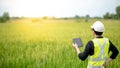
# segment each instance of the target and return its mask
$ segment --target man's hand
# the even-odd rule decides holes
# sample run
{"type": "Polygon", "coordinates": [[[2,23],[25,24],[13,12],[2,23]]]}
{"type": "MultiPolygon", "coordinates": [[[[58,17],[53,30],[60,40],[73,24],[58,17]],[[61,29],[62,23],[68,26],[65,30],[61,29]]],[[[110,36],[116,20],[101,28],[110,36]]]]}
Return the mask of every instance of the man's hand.
{"type": "Polygon", "coordinates": [[[102,65],[106,68],[107,66],[112,60],[111,58],[110,58],[108,59],[107,59],[105,63],[102,65]]]}
{"type": "Polygon", "coordinates": [[[73,46],[75,49],[79,47],[78,46],[77,44],[73,44],[73,46]]]}
{"type": "Polygon", "coordinates": [[[107,68],[105,67],[109,64],[105,62],[104,65],[103,63],[104,68],[107,68]]]}
{"type": "Polygon", "coordinates": [[[73,46],[77,52],[78,55],[80,52],[80,51],[77,44],[73,44],[73,46]]]}

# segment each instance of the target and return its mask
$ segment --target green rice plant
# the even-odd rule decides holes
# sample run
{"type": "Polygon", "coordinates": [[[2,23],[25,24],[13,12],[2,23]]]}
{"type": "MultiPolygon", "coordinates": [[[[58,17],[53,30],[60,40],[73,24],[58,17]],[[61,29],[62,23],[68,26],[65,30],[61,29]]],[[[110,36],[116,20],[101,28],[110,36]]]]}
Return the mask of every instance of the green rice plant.
{"type": "MultiPolygon", "coordinates": [[[[80,23],[77,23],[76,20],[73,19],[69,20],[42,20],[35,23],[34,24],[31,20],[33,19],[19,19],[17,20],[13,20],[9,22],[5,23],[0,23],[0,68],[86,68],[87,66],[87,58],[84,62],[80,60],[79,59],[75,51],[72,46],[72,38],[78,37],[82,38],[83,44],[84,42],[84,47],[80,48],[81,51],[83,51],[87,42],[92,39],[94,38],[91,31],[90,27],[95,20],[94,19],[90,19],[88,23],[85,23],[84,20],[81,20],[80,23]]],[[[118,49],[119,51],[120,49],[120,44],[119,40],[120,34],[120,21],[118,20],[100,20],[105,23],[106,30],[104,34],[104,36],[109,38],[116,46],[118,49]]],[[[108,68],[119,68],[120,55],[118,55],[118,57],[109,64],[108,68]]]]}

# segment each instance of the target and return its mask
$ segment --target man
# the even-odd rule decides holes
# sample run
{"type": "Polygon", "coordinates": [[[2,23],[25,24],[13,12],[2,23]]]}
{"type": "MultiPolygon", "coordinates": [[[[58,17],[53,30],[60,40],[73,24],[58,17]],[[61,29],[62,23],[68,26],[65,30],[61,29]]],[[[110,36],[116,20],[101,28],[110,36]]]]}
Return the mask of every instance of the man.
{"type": "Polygon", "coordinates": [[[111,62],[114,58],[115,59],[119,52],[118,51],[114,44],[111,44],[113,43],[109,40],[107,40],[109,39],[102,36],[102,35],[105,29],[103,23],[99,21],[96,21],[91,27],[93,34],[95,38],[94,39],[89,41],[87,44],[85,49],[84,52],[80,52],[80,51],[77,44],[73,44],[73,46],[77,52],[78,56],[81,60],[85,60],[89,55],[88,61],[88,65],[87,68],[106,68],[106,67],[110,61],[111,62]],[[112,53],[110,57],[108,56],[110,55],[108,55],[111,50],[112,53]]]}

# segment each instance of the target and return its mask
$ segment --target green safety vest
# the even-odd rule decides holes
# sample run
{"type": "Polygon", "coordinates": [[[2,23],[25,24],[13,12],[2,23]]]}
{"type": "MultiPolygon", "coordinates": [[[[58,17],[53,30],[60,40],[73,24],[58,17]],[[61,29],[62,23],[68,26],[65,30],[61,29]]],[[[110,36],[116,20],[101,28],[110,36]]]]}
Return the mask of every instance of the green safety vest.
{"type": "Polygon", "coordinates": [[[87,68],[104,68],[103,65],[109,56],[108,54],[109,48],[110,44],[109,46],[109,42],[108,38],[95,38],[91,41],[93,41],[94,47],[94,54],[93,55],[89,57],[88,61],[88,65],[87,68]]]}

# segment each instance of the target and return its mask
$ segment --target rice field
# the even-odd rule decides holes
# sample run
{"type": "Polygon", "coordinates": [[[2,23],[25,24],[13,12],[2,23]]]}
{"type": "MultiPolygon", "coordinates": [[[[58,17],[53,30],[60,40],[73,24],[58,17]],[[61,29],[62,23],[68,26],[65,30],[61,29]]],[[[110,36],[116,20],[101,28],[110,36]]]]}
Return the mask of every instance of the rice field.
{"type": "MultiPolygon", "coordinates": [[[[84,44],[84,47],[80,48],[81,51],[83,51],[87,42],[92,39],[94,38],[91,31],[90,26],[94,23],[92,22],[96,21],[95,19],[91,19],[87,22],[86,22],[82,19],[78,20],[80,21],[73,20],[75,19],[67,20],[53,20],[31,19],[20,19],[16,20],[11,20],[6,23],[0,23],[0,68],[86,68],[87,66],[87,59],[84,61],[79,60],[79,59],[76,52],[75,51],[72,46],[72,38],[80,37],[82,40],[84,44]]],[[[120,25],[120,20],[105,20],[101,19],[101,20],[105,25],[106,30],[103,36],[108,37],[115,45],[118,49],[119,51],[120,49],[120,25]]],[[[120,55],[118,55],[116,59],[111,62],[108,67],[109,68],[119,68],[120,62],[120,55]]]]}

